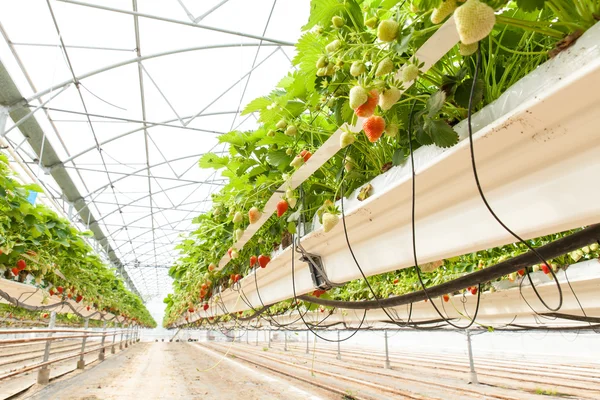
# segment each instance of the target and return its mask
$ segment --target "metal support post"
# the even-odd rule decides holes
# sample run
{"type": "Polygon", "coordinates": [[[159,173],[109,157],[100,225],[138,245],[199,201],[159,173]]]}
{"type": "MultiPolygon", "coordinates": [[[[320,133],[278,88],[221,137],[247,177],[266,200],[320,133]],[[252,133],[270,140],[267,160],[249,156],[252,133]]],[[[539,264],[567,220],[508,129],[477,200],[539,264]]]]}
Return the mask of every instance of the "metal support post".
{"type": "Polygon", "coordinates": [[[469,382],[467,383],[474,384],[479,384],[477,377],[476,370],[475,372],[473,357],[471,340],[470,331],[466,329],[468,352],[470,367],[470,373],[469,382]]]}
{"type": "Polygon", "coordinates": [[[98,359],[102,362],[105,358],[105,347],[104,349],[106,330],[106,321],[104,321],[103,324],[103,329],[102,331],[103,335],[101,339],[101,346],[98,359]]]}
{"type": "Polygon", "coordinates": [[[388,330],[384,331],[385,345],[385,369],[391,369],[389,356],[388,341],[388,335],[387,331],[388,330]]]}
{"type": "Polygon", "coordinates": [[[128,324],[127,328],[126,333],[125,337],[126,335],[125,344],[125,348],[128,348],[129,344],[128,342],[129,340],[130,331],[130,327],[128,324]]]}
{"type": "MultiPolygon", "coordinates": [[[[38,384],[44,385],[49,383],[50,370],[48,365],[44,365],[38,372],[37,380],[38,384]]],[[[47,340],[45,345],[45,349],[44,353],[43,362],[47,362],[49,360],[51,345],[51,340],[47,340]]],[[[54,329],[56,320],[56,311],[51,311],[50,321],[48,327],[50,329],[54,329]]],[[[48,338],[52,337],[53,333],[52,332],[48,334],[48,338]]],[[[3,127],[0,125],[0,129],[3,127]]]]}
{"type": "Polygon", "coordinates": [[[255,344],[255,346],[258,346],[258,335],[259,337],[258,331],[256,331],[255,344]]]}
{"type": "Polygon", "coordinates": [[[287,339],[287,331],[285,331],[284,334],[284,351],[288,351],[287,342],[288,342],[287,339]]]}
{"type": "Polygon", "coordinates": [[[85,348],[87,337],[87,331],[89,324],[89,318],[85,318],[84,329],[84,336],[82,340],[82,342],[80,358],[77,364],[77,369],[84,369],[85,367],[85,363],[84,356],[85,348]]]}
{"type": "Polygon", "coordinates": [[[310,330],[307,330],[306,335],[306,354],[309,354],[309,342],[310,330]]]}
{"type": "Polygon", "coordinates": [[[268,348],[271,348],[271,332],[270,328],[267,332],[268,336],[268,348]]]}
{"type": "Polygon", "coordinates": [[[251,331],[247,330],[246,331],[246,341],[248,345],[249,343],[249,332],[251,331]]]}
{"type": "Polygon", "coordinates": [[[116,326],[113,332],[111,351],[111,354],[115,354],[116,352],[115,348],[116,336],[117,336],[116,331],[117,333],[117,329],[116,326]]]}
{"type": "Polygon", "coordinates": [[[341,345],[340,336],[340,332],[338,329],[337,334],[337,353],[336,358],[337,360],[341,360],[341,345]]]}
{"type": "Polygon", "coordinates": [[[121,326],[121,334],[119,346],[119,350],[122,350],[123,348],[123,326],[121,326]]]}

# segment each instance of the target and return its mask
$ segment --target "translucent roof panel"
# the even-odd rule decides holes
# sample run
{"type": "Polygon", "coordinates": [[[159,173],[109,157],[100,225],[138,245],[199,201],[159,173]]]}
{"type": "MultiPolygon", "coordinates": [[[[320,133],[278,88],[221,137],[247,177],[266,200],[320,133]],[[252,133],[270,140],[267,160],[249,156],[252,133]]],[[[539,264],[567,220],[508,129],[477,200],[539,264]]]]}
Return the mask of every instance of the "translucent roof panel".
{"type": "MultiPolygon", "coordinates": [[[[198,159],[206,152],[228,150],[218,142],[218,136],[233,129],[253,129],[257,119],[239,114],[246,104],[256,97],[267,94],[291,68],[294,46],[309,15],[309,2],[289,0],[164,0],[106,0],[84,1],[60,0],[7,0],[0,3],[0,59],[41,128],[44,145],[54,151],[58,161],[40,160],[39,149],[30,145],[23,131],[13,129],[4,137],[20,160],[44,184],[50,202],[82,229],[97,228],[108,240],[96,248],[106,259],[124,266],[128,276],[145,299],[164,295],[172,289],[168,269],[179,256],[175,248],[182,235],[193,229],[192,218],[211,208],[210,195],[223,186],[223,178],[213,171],[198,169],[198,159]],[[97,224],[89,224],[78,212],[83,205],[97,224]]],[[[15,125],[10,119],[5,126],[7,130],[15,125]]]]}

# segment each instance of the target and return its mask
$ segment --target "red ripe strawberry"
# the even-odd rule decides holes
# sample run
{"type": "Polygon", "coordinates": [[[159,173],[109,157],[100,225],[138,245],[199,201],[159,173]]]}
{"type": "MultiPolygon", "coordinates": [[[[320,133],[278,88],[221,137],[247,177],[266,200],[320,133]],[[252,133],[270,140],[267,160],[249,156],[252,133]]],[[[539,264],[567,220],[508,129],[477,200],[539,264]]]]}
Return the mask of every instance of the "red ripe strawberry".
{"type": "Polygon", "coordinates": [[[318,289],[313,292],[313,295],[318,298],[327,291],[318,289]]]}
{"type": "Polygon", "coordinates": [[[205,305],[204,303],[203,309],[204,311],[208,310],[209,306],[209,305],[207,302],[205,305]]]}
{"type": "Polygon", "coordinates": [[[88,306],[86,307],[87,311],[90,311],[90,306],[88,306]]]}
{"type": "Polygon", "coordinates": [[[234,278],[234,282],[239,282],[237,281],[241,280],[242,276],[240,274],[236,274],[234,278]]]}
{"type": "Polygon", "coordinates": [[[42,316],[42,318],[48,318],[49,314],[48,316],[48,313],[44,313],[42,316]]]}
{"type": "Polygon", "coordinates": [[[367,101],[363,104],[355,109],[355,114],[360,117],[371,117],[373,114],[378,103],[378,99],[379,93],[375,90],[371,90],[368,95],[367,101]]]}
{"type": "Polygon", "coordinates": [[[373,143],[377,141],[381,137],[385,130],[386,125],[385,121],[382,117],[378,116],[371,116],[364,121],[363,125],[363,129],[369,141],[373,143]]]}
{"type": "Polygon", "coordinates": [[[72,298],[72,294],[70,293],[66,296],[70,299],[72,298]]]}
{"type": "Polygon", "coordinates": [[[227,252],[229,256],[230,258],[231,256],[231,252],[232,254],[233,249],[234,248],[230,247],[227,252]]]}
{"type": "Polygon", "coordinates": [[[253,267],[254,267],[257,262],[257,257],[254,255],[250,257],[250,266],[253,267]]]}
{"type": "Polygon", "coordinates": [[[302,150],[300,153],[300,156],[302,156],[304,160],[304,162],[307,162],[310,158],[312,155],[312,153],[306,150],[302,150]]]}
{"type": "Polygon", "coordinates": [[[394,279],[393,283],[396,284],[398,284],[399,280],[400,279],[394,279]]]}
{"type": "Polygon", "coordinates": [[[524,276],[525,274],[525,269],[522,269],[517,271],[520,276],[524,276]]]}
{"type": "Polygon", "coordinates": [[[320,312],[324,312],[325,310],[325,309],[321,307],[320,310],[320,312]]]}
{"type": "Polygon", "coordinates": [[[450,298],[448,294],[445,294],[441,297],[443,297],[444,302],[448,302],[450,298]]]}
{"type": "Polygon", "coordinates": [[[50,296],[53,296],[54,294],[55,293],[53,289],[50,289],[49,292],[50,296]]]}
{"type": "Polygon", "coordinates": [[[188,312],[193,313],[194,312],[194,308],[193,307],[189,307],[188,312]]]}
{"type": "Polygon", "coordinates": [[[206,290],[208,288],[208,284],[207,283],[203,283],[201,286],[201,287],[202,290],[206,290]]]}
{"type": "Polygon", "coordinates": [[[270,261],[270,257],[264,255],[260,255],[258,258],[258,262],[261,268],[265,268],[270,261]]]}
{"type": "Polygon", "coordinates": [[[476,295],[478,290],[478,288],[476,287],[473,287],[469,288],[469,289],[472,295],[476,295]]]}
{"type": "Polygon", "coordinates": [[[277,204],[276,209],[277,207],[277,216],[280,217],[288,210],[288,204],[286,200],[285,199],[281,199],[277,204]]]}
{"type": "Polygon", "coordinates": [[[57,288],[58,293],[62,294],[64,290],[63,287],[60,286],[58,287],[57,288]]]}
{"type": "Polygon", "coordinates": [[[188,321],[189,321],[189,319],[186,315],[185,320],[188,321]]]}
{"type": "Polygon", "coordinates": [[[79,303],[83,298],[83,296],[79,295],[77,295],[76,299],[76,303],[79,303]]]}
{"type": "Polygon", "coordinates": [[[549,274],[550,272],[550,268],[545,264],[541,264],[540,266],[542,271],[546,274],[549,274]]]}
{"type": "Polygon", "coordinates": [[[11,269],[12,274],[15,276],[17,276],[19,273],[19,269],[16,267],[15,267],[11,269]]]}
{"type": "Polygon", "coordinates": [[[19,271],[24,270],[27,266],[25,260],[21,259],[17,261],[17,267],[19,271]]]}

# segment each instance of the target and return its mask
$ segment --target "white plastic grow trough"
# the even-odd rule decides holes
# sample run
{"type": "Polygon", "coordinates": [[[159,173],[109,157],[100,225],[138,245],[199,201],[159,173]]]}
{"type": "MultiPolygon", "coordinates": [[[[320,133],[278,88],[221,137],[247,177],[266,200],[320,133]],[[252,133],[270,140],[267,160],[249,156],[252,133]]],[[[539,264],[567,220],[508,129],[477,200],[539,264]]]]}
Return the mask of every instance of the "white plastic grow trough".
{"type": "MultiPolygon", "coordinates": [[[[480,325],[499,327],[513,325],[530,326],[559,327],[586,326],[586,322],[536,315],[533,310],[540,314],[550,313],[538,299],[525,277],[523,283],[522,298],[518,288],[519,284],[515,281],[510,289],[493,292],[485,292],[481,294],[479,312],[476,321],[480,325]],[[530,309],[525,300],[531,305],[530,309]]],[[[570,267],[557,273],[558,279],[563,291],[564,301],[559,313],[583,317],[600,315],[600,302],[597,295],[600,291],[600,260],[590,260],[570,267]],[[567,285],[567,276],[573,290],[567,285]],[[577,300],[573,294],[577,294],[577,300]],[[581,308],[577,301],[581,302],[581,308]]],[[[439,297],[433,299],[444,316],[461,326],[465,326],[475,311],[477,295],[451,295],[450,302],[445,302],[439,297]]],[[[358,327],[363,317],[363,310],[344,310],[338,309],[325,319],[329,310],[310,312],[304,317],[306,321],[315,324],[323,320],[322,325],[326,325],[343,322],[349,327],[358,327]]],[[[532,273],[532,278],[542,298],[551,307],[557,307],[559,298],[556,283],[542,272],[532,273]]],[[[441,319],[429,302],[420,301],[414,304],[410,320],[416,323],[441,319]]],[[[380,326],[382,322],[389,327],[394,326],[384,322],[390,320],[381,309],[368,310],[363,327],[380,326]]],[[[296,311],[288,315],[273,317],[275,321],[281,324],[293,323],[290,327],[302,328],[306,327],[296,311]]],[[[387,310],[401,322],[407,322],[409,306],[405,305],[387,310]]],[[[429,324],[430,327],[438,324],[429,324]]]]}
{"type": "MultiPolygon", "coordinates": [[[[474,144],[479,175],[484,192],[497,215],[512,229],[526,239],[600,222],[600,156],[600,24],[596,24],[572,46],[516,83],[494,103],[488,105],[473,117],[474,144]]],[[[416,221],[417,253],[420,264],[516,242],[489,214],[478,194],[472,172],[466,120],[455,127],[463,141],[448,150],[429,145],[415,151],[416,181],[416,221]]],[[[349,240],[364,273],[368,276],[414,266],[411,244],[411,171],[408,162],[379,176],[372,181],[373,195],[363,202],[356,201],[356,192],[344,203],[349,240]]],[[[348,250],[341,222],[327,235],[318,227],[302,239],[302,246],[309,252],[321,256],[329,279],[334,282],[343,282],[362,277],[348,250]]],[[[266,269],[258,271],[258,284],[263,304],[269,304],[293,297],[290,261],[291,256],[289,247],[273,259],[266,269]]],[[[307,267],[296,256],[296,293],[301,294],[315,290],[307,267]]],[[[229,312],[249,309],[236,292],[228,290],[221,295],[229,312]]],[[[253,278],[251,274],[241,281],[241,288],[254,307],[260,306],[253,278]]]]}
{"type": "MultiPolygon", "coordinates": [[[[43,303],[44,297],[44,291],[36,287],[18,282],[5,279],[0,279],[0,289],[12,297],[17,299],[26,305],[35,307],[44,306],[49,306],[55,304],[62,303],[58,297],[54,296],[49,297],[46,304],[43,303]]],[[[103,316],[107,320],[113,319],[114,315],[110,313],[97,313],[92,306],[88,312],[87,306],[81,303],[77,303],[73,300],[69,299],[66,301],[71,304],[76,311],[86,318],[101,320],[103,316]]],[[[47,310],[48,313],[54,311],[60,314],[73,313],[72,309],[66,305],[53,308],[47,310]]],[[[0,298],[0,303],[9,304],[5,299],[0,298]]],[[[119,316],[115,319],[119,322],[119,316]]]]}

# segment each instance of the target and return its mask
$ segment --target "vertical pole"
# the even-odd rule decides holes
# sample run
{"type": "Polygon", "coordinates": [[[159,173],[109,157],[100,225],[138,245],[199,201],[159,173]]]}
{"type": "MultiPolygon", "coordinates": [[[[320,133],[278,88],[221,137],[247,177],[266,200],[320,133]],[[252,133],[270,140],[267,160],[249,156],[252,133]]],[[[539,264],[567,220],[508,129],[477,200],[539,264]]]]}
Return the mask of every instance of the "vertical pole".
{"type": "Polygon", "coordinates": [[[128,323],[127,326],[125,337],[126,335],[125,342],[125,348],[128,348],[129,342],[128,344],[130,332],[130,327],[128,323]]]}
{"type": "Polygon", "coordinates": [[[87,331],[89,324],[89,318],[85,318],[84,329],[84,336],[82,340],[82,342],[80,358],[77,364],[77,369],[83,369],[85,368],[85,364],[84,355],[87,336],[87,331]]]}
{"type": "Polygon", "coordinates": [[[288,351],[287,342],[287,331],[284,331],[284,351],[288,351]]]}
{"type": "Polygon", "coordinates": [[[121,334],[119,346],[119,350],[122,350],[123,348],[123,324],[119,324],[121,325],[120,329],[121,327],[121,334]]]}
{"type": "Polygon", "coordinates": [[[267,330],[268,340],[268,348],[271,348],[271,332],[270,327],[268,331],[267,330]]]}
{"type": "MultiPolygon", "coordinates": [[[[44,385],[49,383],[50,370],[47,364],[38,371],[37,381],[38,383],[44,385]]],[[[45,343],[45,350],[43,360],[43,362],[47,362],[49,360],[51,344],[51,340],[49,340],[45,343]]],[[[48,327],[50,329],[54,329],[56,320],[56,312],[52,310],[48,327]]],[[[48,335],[48,339],[49,339],[54,335],[51,331],[48,335]]],[[[2,124],[0,124],[0,129],[2,129],[2,124]]]]}
{"type": "Polygon", "coordinates": [[[466,329],[468,352],[470,367],[470,375],[468,384],[469,383],[474,384],[478,384],[479,382],[478,381],[476,372],[474,366],[474,362],[473,357],[471,340],[470,331],[466,329]]]}
{"type": "Polygon", "coordinates": [[[385,369],[391,369],[389,356],[388,341],[388,334],[387,329],[385,332],[384,330],[385,346],[385,369]]]}
{"type": "Polygon", "coordinates": [[[248,330],[246,330],[246,340],[248,345],[249,343],[249,335],[250,331],[248,330]]]}
{"type": "Polygon", "coordinates": [[[307,329],[306,336],[306,354],[309,354],[309,342],[310,330],[307,329]]]}
{"type": "Polygon", "coordinates": [[[103,336],[101,338],[101,344],[100,351],[98,359],[101,361],[103,361],[105,357],[105,347],[104,349],[106,330],[106,326],[107,324],[105,320],[103,323],[103,328],[102,332],[103,336]]]}
{"type": "Polygon", "coordinates": [[[117,327],[115,326],[112,337],[112,341],[111,354],[115,354],[116,350],[115,349],[115,345],[117,333],[117,327]]]}
{"type": "Polygon", "coordinates": [[[258,331],[256,331],[255,344],[255,346],[258,346],[258,335],[259,337],[258,331]]]}
{"type": "Polygon", "coordinates": [[[6,122],[9,115],[8,110],[6,107],[0,106],[0,138],[4,138],[5,134],[6,122]]]}
{"type": "Polygon", "coordinates": [[[337,353],[336,358],[337,360],[341,360],[341,347],[340,334],[340,330],[337,330],[337,353]]]}

